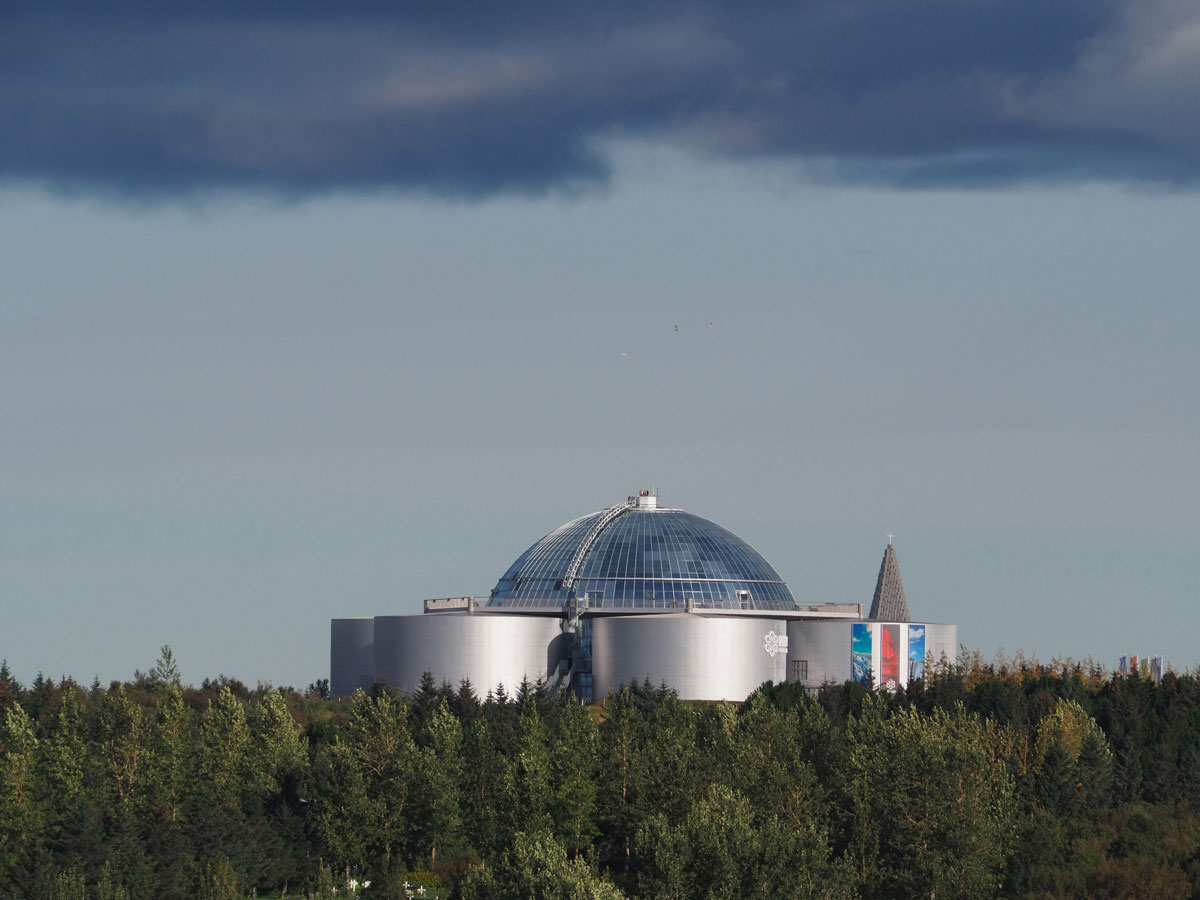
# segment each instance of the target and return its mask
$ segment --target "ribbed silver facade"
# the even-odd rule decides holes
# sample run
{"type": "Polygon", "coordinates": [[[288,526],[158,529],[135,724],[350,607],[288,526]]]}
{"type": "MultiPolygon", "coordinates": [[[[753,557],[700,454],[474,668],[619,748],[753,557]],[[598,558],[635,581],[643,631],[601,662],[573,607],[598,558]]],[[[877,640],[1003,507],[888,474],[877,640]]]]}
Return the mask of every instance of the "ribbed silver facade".
{"type": "Polygon", "coordinates": [[[332,619],[331,626],[330,692],[335,696],[347,696],[359,689],[368,690],[372,687],[375,677],[375,668],[373,651],[374,641],[374,617],[358,618],[332,619]]]}
{"type": "Polygon", "coordinates": [[[374,619],[374,656],[375,676],[384,679],[390,686],[411,692],[418,686],[425,671],[431,671],[438,683],[445,681],[457,688],[462,679],[469,679],[480,698],[501,684],[512,694],[522,681],[549,680],[565,651],[566,638],[561,634],[560,617],[550,615],[521,615],[480,612],[468,615],[464,612],[401,616],[381,616],[374,619]]]}
{"type": "Polygon", "coordinates": [[[649,679],[652,684],[666,683],[683,699],[727,700],[742,701],[766,680],[778,682],[785,679],[787,652],[781,646],[787,633],[786,620],[762,617],[708,616],[684,613],[601,617],[592,618],[592,666],[594,698],[600,699],[623,684],[649,679]]]}

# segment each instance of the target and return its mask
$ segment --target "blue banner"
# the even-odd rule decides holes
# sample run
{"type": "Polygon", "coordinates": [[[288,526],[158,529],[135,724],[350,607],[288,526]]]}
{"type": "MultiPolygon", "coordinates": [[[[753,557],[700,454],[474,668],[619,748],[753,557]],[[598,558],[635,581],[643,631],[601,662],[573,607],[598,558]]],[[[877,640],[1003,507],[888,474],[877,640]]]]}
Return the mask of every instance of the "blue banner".
{"type": "Polygon", "coordinates": [[[925,636],[925,625],[909,625],[908,680],[910,684],[914,681],[924,678],[926,661],[925,636]]]}
{"type": "Polygon", "coordinates": [[[854,623],[852,627],[852,644],[851,649],[852,679],[869,688],[873,687],[872,678],[872,651],[873,647],[871,626],[867,623],[854,623]]]}

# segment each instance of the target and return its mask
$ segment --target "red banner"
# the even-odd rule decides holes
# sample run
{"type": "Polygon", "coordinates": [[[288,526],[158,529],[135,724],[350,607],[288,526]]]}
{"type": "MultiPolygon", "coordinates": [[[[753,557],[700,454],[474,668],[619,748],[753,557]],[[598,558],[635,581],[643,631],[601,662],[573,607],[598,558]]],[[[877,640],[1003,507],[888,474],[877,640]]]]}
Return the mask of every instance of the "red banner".
{"type": "Polygon", "coordinates": [[[892,624],[881,626],[880,673],[880,687],[890,691],[896,691],[900,686],[899,626],[892,624]]]}

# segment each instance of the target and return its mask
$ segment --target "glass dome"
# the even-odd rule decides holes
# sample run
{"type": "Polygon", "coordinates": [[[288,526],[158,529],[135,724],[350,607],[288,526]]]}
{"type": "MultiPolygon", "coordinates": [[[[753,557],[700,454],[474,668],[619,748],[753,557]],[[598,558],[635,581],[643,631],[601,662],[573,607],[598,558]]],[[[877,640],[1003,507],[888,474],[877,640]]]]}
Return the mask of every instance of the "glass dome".
{"type": "Polygon", "coordinates": [[[623,504],[573,520],[542,538],[517,558],[491,592],[491,607],[560,607],[587,594],[590,607],[608,609],[685,609],[689,600],[698,608],[794,610],[795,600],[775,569],[751,546],[727,530],[707,520],[677,509],[658,508],[656,498],[645,490],[623,504]]]}

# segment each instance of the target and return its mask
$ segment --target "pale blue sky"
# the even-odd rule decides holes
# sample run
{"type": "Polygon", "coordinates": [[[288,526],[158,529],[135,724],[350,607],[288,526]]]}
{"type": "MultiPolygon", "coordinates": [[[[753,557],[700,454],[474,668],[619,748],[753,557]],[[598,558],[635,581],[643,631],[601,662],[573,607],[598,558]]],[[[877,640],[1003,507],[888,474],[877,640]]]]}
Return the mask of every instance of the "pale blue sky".
{"type": "Polygon", "coordinates": [[[818,186],[787,162],[716,162],[645,144],[616,145],[610,186],[567,196],[453,202],[396,195],[335,195],[289,204],[236,195],[218,201],[130,204],[11,187],[0,196],[0,450],[4,474],[0,494],[0,651],[19,676],[127,677],[171,643],[188,681],[218,674],[301,686],[327,674],[330,617],[419,611],[422,597],[486,593],[509,563],[545,531],[653,483],[664,501],[722,523],[764,552],[802,602],[869,602],[887,531],[893,531],[914,616],[957,623],[968,647],[1116,661],[1121,652],[1164,652],[1179,669],[1195,666],[1193,581],[1198,539],[1196,303],[1200,203],[1194,195],[1087,183],[967,191],[818,186]]]}
{"type": "Polygon", "coordinates": [[[1176,668],[1192,668],[1200,482],[1195,473],[1200,201],[1200,7],[1171,0],[802,0],[789,4],[712,0],[454,6],[410,2],[17,0],[0,6],[0,647],[18,676],[129,677],[171,643],[189,681],[217,674],[302,686],[327,673],[330,617],[418,611],[423,597],[486,593],[520,551],[558,524],[655,484],[664,502],[718,521],[763,551],[803,603],[869,601],[887,532],[894,532],[912,611],[924,620],[957,622],[966,646],[1049,657],[1165,653],[1176,668]]]}

